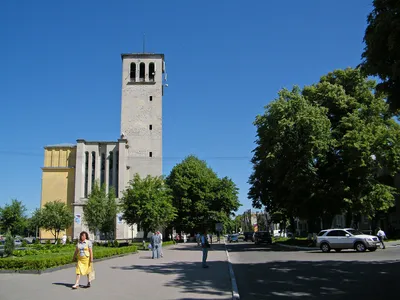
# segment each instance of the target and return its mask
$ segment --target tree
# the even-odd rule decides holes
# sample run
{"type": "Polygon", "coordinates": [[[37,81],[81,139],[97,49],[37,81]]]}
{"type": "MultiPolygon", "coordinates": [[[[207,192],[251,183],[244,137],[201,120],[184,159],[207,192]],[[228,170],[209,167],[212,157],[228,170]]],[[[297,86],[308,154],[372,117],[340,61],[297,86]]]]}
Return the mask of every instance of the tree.
{"type": "Polygon", "coordinates": [[[252,214],[251,210],[248,210],[244,212],[241,217],[241,227],[244,232],[253,232],[254,230],[251,218],[251,214],[252,214]]]}
{"type": "Polygon", "coordinates": [[[265,206],[270,213],[279,213],[289,219],[294,228],[294,216],[309,220],[311,224],[317,224],[316,219],[321,218],[329,227],[335,214],[347,212],[354,216],[362,214],[372,217],[379,211],[385,211],[394,204],[393,176],[400,170],[400,129],[398,124],[393,120],[382,95],[374,93],[375,82],[367,79],[359,69],[349,69],[337,70],[322,77],[317,84],[305,87],[301,92],[298,87],[290,91],[284,90],[279,93],[279,98],[270,104],[263,115],[256,118],[257,136],[257,144],[252,161],[254,170],[249,181],[251,185],[249,195],[255,207],[265,206]]]}
{"type": "Polygon", "coordinates": [[[27,224],[25,213],[26,209],[25,205],[20,201],[13,199],[11,204],[6,204],[4,208],[0,209],[0,222],[2,228],[6,231],[10,230],[11,234],[14,236],[17,234],[22,234],[27,224]]]}
{"type": "Polygon", "coordinates": [[[41,225],[40,221],[40,209],[36,209],[33,213],[31,217],[27,220],[27,229],[28,235],[32,234],[33,235],[36,237],[37,237],[38,231],[41,225]]]}
{"type": "Polygon", "coordinates": [[[13,254],[15,247],[15,241],[13,236],[10,230],[8,230],[6,234],[4,246],[4,253],[6,256],[10,256],[13,254]]]}
{"type": "Polygon", "coordinates": [[[144,238],[146,238],[149,232],[157,229],[164,228],[176,217],[176,211],[172,204],[172,198],[171,191],[161,176],[157,177],[148,176],[142,179],[137,173],[135,175],[124,192],[121,201],[121,205],[123,214],[123,218],[129,225],[138,224],[143,228],[144,234],[144,238]]]}
{"type": "Polygon", "coordinates": [[[199,159],[192,155],[186,158],[172,169],[166,181],[172,190],[173,198],[173,204],[177,209],[177,217],[173,224],[177,231],[198,231],[204,228],[213,229],[216,223],[221,222],[225,225],[229,224],[233,212],[237,210],[240,206],[238,199],[238,189],[232,180],[226,177],[220,179],[213,170],[207,166],[206,162],[199,159]]]}
{"type": "Polygon", "coordinates": [[[377,90],[386,93],[388,97],[388,102],[393,112],[400,112],[400,30],[400,3],[396,0],[373,0],[374,9],[368,16],[368,25],[366,29],[364,37],[365,47],[362,57],[364,61],[361,68],[369,75],[379,76],[382,82],[377,85],[377,90]]]}
{"type": "Polygon", "coordinates": [[[323,158],[331,143],[329,120],[326,116],[327,110],[322,107],[312,105],[301,93],[300,88],[296,87],[291,91],[284,89],[279,92],[279,97],[268,105],[264,114],[257,117],[255,123],[257,130],[256,146],[252,160],[253,166],[253,172],[250,177],[249,182],[251,186],[248,195],[252,200],[254,208],[261,208],[263,204],[269,213],[280,212],[290,217],[301,215],[308,218],[311,214],[320,215],[325,205],[324,200],[319,204],[313,194],[315,184],[317,180],[317,166],[323,158]]]}
{"type": "Polygon", "coordinates": [[[66,204],[58,200],[48,202],[39,210],[34,213],[34,218],[39,221],[40,227],[46,230],[51,232],[57,242],[60,232],[69,228],[73,223],[74,218],[72,212],[70,208],[68,208],[66,204]]]}
{"type": "Polygon", "coordinates": [[[115,191],[112,187],[107,194],[105,185],[100,186],[98,182],[96,181],[92,188],[91,194],[89,195],[88,199],[83,208],[84,216],[84,222],[88,227],[90,231],[96,234],[99,232],[105,234],[106,238],[114,238],[115,224],[116,217],[119,209],[116,200],[115,191]]]}
{"type": "Polygon", "coordinates": [[[328,108],[327,116],[331,123],[330,131],[333,142],[324,159],[318,167],[319,187],[318,194],[329,199],[329,204],[341,209],[341,211],[351,214],[356,220],[362,214],[371,218],[375,216],[378,211],[386,211],[394,205],[396,190],[393,186],[394,182],[394,177],[400,170],[400,126],[393,119],[383,95],[375,92],[376,85],[375,81],[369,79],[358,69],[348,68],[344,70],[337,70],[321,77],[320,82],[310,87],[304,87],[303,94],[311,104],[328,108]]]}

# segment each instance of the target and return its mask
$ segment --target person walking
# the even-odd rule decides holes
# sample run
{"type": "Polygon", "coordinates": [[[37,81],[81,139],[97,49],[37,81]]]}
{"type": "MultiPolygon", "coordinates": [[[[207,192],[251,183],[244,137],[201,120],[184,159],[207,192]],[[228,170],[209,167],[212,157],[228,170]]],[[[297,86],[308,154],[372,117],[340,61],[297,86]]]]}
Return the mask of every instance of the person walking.
{"type": "Polygon", "coordinates": [[[66,234],[64,234],[61,241],[62,241],[62,245],[65,245],[67,240],[67,238],[66,234]]]}
{"type": "Polygon", "coordinates": [[[159,258],[160,256],[160,236],[156,233],[154,233],[150,241],[152,249],[152,259],[159,258]]]}
{"type": "Polygon", "coordinates": [[[196,236],[196,241],[198,246],[200,246],[200,233],[197,233],[196,236]]]}
{"type": "Polygon", "coordinates": [[[378,230],[377,235],[379,240],[381,244],[383,249],[385,249],[385,245],[383,241],[385,238],[386,240],[386,235],[384,231],[379,227],[378,226],[378,230]]]}
{"type": "Polygon", "coordinates": [[[208,240],[207,230],[204,230],[204,232],[202,236],[201,237],[202,256],[202,267],[204,268],[208,268],[209,266],[207,265],[208,251],[210,247],[208,240]]]}
{"type": "Polygon", "coordinates": [[[163,236],[161,232],[159,231],[158,230],[158,234],[160,238],[160,255],[162,259],[163,255],[163,251],[162,247],[163,241],[163,236]]]}
{"type": "Polygon", "coordinates": [[[72,288],[73,289],[77,289],[79,286],[80,276],[87,276],[88,280],[87,287],[91,287],[91,282],[89,276],[93,269],[93,255],[92,244],[89,240],[89,236],[87,232],[83,231],[80,235],[79,241],[76,247],[73,259],[74,262],[77,258],[76,273],[76,281],[72,288]],[[79,255],[77,259],[78,253],[79,255]]]}

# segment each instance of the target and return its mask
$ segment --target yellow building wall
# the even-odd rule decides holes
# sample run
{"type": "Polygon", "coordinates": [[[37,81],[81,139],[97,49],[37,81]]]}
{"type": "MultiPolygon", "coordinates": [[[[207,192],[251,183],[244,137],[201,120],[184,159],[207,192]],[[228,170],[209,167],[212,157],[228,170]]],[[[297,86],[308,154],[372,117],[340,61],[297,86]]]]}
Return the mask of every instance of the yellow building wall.
{"type": "MultiPolygon", "coordinates": [[[[41,208],[48,202],[58,200],[66,204],[72,211],[73,209],[72,205],[74,200],[75,174],[75,168],[76,147],[46,147],[44,155],[44,166],[42,169],[42,185],[41,208]]],[[[50,231],[40,230],[40,239],[50,239],[55,238],[50,231]]],[[[72,237],[72,228],[68,228],[66,231],[67,236],[72,237]]],[[[64,233],[65,232],[60,232],[60,238],[64,233]]]]}

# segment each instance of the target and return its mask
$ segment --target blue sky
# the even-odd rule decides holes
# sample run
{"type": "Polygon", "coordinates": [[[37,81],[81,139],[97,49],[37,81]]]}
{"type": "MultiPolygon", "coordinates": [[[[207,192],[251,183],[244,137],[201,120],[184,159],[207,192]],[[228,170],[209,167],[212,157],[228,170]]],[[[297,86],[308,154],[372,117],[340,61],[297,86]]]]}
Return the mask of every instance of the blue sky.
{"type": "Polygon", "coordinates": [[[43,164],[43,146],[60,143],[74,143],[79,137],[91,140],[116,140],[120,134],[121,53],[142,51],[142,34],[146,33],[146,51],[166,54],[169,87],[165,90],[163,112],[163,169],[165,174],[187,155],[194,154],[203,159],[221,176],[230,176],[240,188],[241,211],[252,207],[247,197],[248,186],[247,181],[251,171],[251,152],[254,147],[255,129],[252,124],[257,114],[263,113],[263,107],[275,98],[280,88],[314,83],[324,74],[335,69],[356,66],[360,61],[367,14],[372,10],[372,0],[330,1],[313,0],[247,1],[160,1],[53,1],[5,0],[0,2],[0,97],[1,101],[0,142],[0,207],[14,198],[24,201],[29,211],[39,206],[41,189],[41,168],[43,164]]]}

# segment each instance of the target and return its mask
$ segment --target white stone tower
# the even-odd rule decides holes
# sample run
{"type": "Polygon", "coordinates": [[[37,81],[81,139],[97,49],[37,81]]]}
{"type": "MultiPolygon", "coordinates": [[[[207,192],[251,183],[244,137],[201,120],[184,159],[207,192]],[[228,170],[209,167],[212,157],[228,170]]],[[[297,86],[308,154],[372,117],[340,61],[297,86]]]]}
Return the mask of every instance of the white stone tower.
{"type": "Polygon", "coordinates": [[[162,175],[162,118],[163,76],[165,69],[164,54],[140,53],[134,54],[122,54],[122,90],[121,113],[121,138],[127,140],[125,155],[126,171],[125,181],[128,182],[137,172],[142,178],[148,175],[157,176],[162,175]]]}

